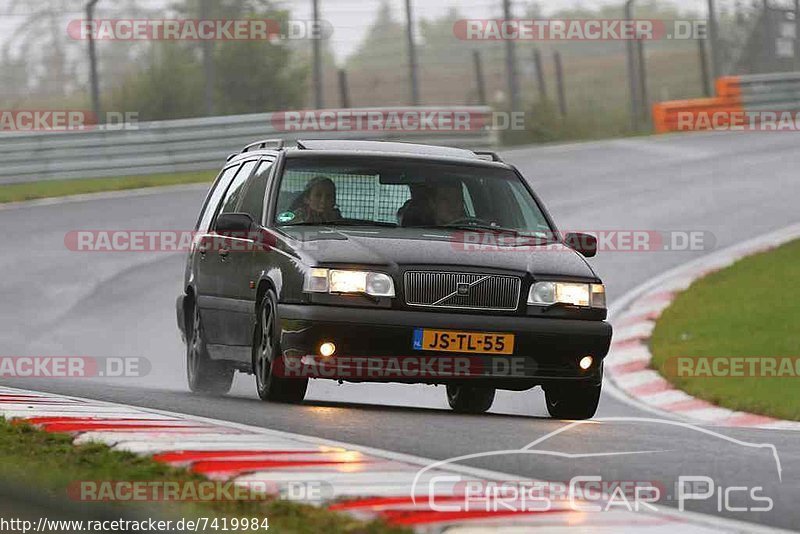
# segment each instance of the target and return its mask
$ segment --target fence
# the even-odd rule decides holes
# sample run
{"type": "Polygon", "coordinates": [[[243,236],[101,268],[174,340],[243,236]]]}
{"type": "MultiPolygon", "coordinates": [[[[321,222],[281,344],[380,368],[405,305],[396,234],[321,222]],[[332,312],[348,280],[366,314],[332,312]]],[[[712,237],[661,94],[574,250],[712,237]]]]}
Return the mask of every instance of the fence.
{"type": "MultiPolygon", "coordinates": [[[[209,170],[219,168],[229,154],[240,150],[246,144],[262,138],[280,137],[290,142],[300,139],[381,139],[473,148],[487,148],[496,145],[496,134],[488,128],[491,123],[491,108],[481,107],[380,108],[380,112],[404,111],[450,113],[463,112],[487,127],[447,131],[424,131],[402,130],[317,132],[307,131],[284,132],[275,129],[272,113],[139,123],[135,129],[101,129],[77,132],[5,133],[0,136],[0,184],[7,184],[42,180],[109,177],[209,170]]],[[[352,110],[348,113],[373,111],[369,109],[352,110]]]]}
{"type": "Polygon", "coordinates": [[[653,105],[653,119],[655,131],[659,133],[690,130],[729,127],[732,123],[745,121],[745,112],[787,112],[800,111],[800,72],[781,73],[726,77],[718,79],[716,84],[717,96],[711,98],[663,102],[653,105]]]}

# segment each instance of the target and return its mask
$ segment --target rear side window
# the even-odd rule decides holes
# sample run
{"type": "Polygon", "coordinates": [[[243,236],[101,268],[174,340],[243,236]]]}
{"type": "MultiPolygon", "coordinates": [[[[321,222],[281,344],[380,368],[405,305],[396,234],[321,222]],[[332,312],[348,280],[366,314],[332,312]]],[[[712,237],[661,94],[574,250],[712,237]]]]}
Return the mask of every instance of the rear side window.
{"type": "Polygon", "coordinates": [[[256,165],[257,161],[249,161],[244,163],[231,184],[225,196],[220,213],[232,213],[236,212],[244,191],[244,187],[253,169],[256,165]]]}
{"type": "Polygon", "coordinates": [[[236,165],[225,169],[220,175],[200,217],[197,228],[198,232],[207,232],[219,205],[221,199],[227,190],[239,167],[240,166],[236,165]]]}
{"type": "Polygon", "coordinates": [[[262,223],[264,200],[267,182],[275,160],[262,160],[259,164],[258,168],[255,173],[248,182],[238,211],[249,214],[257,223],[262,223]]]}

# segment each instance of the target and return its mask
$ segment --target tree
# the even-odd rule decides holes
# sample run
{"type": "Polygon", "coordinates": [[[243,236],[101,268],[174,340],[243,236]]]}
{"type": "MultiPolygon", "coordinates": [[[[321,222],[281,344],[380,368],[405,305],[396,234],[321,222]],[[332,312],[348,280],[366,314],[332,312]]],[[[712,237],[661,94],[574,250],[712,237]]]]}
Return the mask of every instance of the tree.
{"type": "Polygon", "coordinates": [[[137,112],[139,120],[160,120],[191,117],[201,115],[203,108],[203,93],[202,68],[191,47],[176,43],[159,43],[152,47],[142,59],[146,61],[146,67],[129,75],[126,80],[111,92],[111,109],[137,112]]]}
{"type": "MultiPolygon", "coordinates": [[[[286,43],[278,41],[214,41],[211,51],[214,68],[214,98],[216,113],[223,114],[256,113],[301,107],[305,100],[306,66],[295,63],[293,50],[286,43]]],[[[204,101],[205,78],[202,62],[202,42],[163,42],[155,45],[150,53],[143,59],[144,67],[137,72],[131,73],[115,93],[114,108],[139,112],[141,121],[202,116],[205,112],[204,101]]],[[[288,19],[288,12],[275,9],[268,0],[221,0],[209,3],[210,11],[206,16],[211,19],[270,19],[280,21],[283,25],[288,19]]],[[[200,0],[185,0],[173,6],[179,18],[196,19],[200,12],[200,0]]]]}
{"type": "Polygon", "coordinates": [[[379,9],[375,20],[369,29],[364,39],[357,49],[350,57],[347,62],[348,69],[380,69],[388,67],[396,71],[398,62],[403,58],[407,58],[405,25],[393,19],[390,5],[387,0],[383,0],[379,9]]]}

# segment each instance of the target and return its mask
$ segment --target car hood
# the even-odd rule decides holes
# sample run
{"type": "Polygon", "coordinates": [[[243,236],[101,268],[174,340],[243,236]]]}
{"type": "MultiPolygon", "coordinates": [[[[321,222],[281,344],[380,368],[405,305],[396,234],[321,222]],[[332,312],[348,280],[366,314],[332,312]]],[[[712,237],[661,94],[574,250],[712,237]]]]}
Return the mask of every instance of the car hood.
{"type": "Polygon", "coordinates": [[[437,266],[496,269],[531,274],[535,277],[572,277],[584,279],[597,279],[596,275],[581,255],[572,249],[558,243],[536,245],[524,239],[514,240],[514,246],[502,246],[493,242],[487,245],[465,243],[463,232],[406,228],[348,229],[318,228],[305,227],[283,230],[290,238],[290,245],[300,251],[304,261],[310,265],[375,266],[386,266],[398,269],[404,267],[437,266]]]}

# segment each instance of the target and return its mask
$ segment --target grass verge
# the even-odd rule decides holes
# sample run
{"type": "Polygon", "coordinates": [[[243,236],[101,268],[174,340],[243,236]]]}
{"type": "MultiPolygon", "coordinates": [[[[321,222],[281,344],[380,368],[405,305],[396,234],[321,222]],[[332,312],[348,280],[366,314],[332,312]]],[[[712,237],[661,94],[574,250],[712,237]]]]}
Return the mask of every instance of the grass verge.
{"type": "Polygon", "coordinates": [[[16,184],[0,185],[0,203],[16,202],[37,199],[99,192],[123,190],[170,185],[175,185],[195,183],[211,183],[215,176],[215,171],[160,174],[141,176],[132,176],[88,179],[58,180],[50,180],[16,184]]]}
{"type": "MultiPolygon", "coordinates": [[[[686,291],[680,294],[658,320],[651,340],[652,366],[675,385],[694,396],[734,410],[740,410],[785,419],[800,420],[800,397],[796,394],[800,380],[797,360],[792,370],[777,377],[718,376],[716,371],[701,373],[706,376],[679,377],[675,363],[677,357],[709,357],[713,358],[756,357],[761,365],[770,358],[800,358],[800,338],[797,327],[800,321],[800,241],[795,241],[771,251],[746,258],[723,270],[709,275],[697,281],[686,291]]],[[[723,371],[732,362],[724,362],[723,371]]],[[[742,373],[749,374],[749,364],[742,373]]],[[[739,372],[732,365],[729,370],[739,372]]],[[[692,369],[700,371],[699,365],[692,369]]]]}
{"type": "MultiPolygon", "coordinates": [[[[76,481],[128,481],[187,482],[208,480],[187,470],[174,468],[142,456],[113,450],[102,444],[73,445],[71,436],[44,432],[27,425],[11,424],[0,417],[0,478],[4,485],[18,485],[34,489],[43,496],[67,502],[67,487],[76,481]]],[[[126,508],[121,511],[165,519],[212,517],[223,518],[268,518],[270,531],[297,533],[335,532],[358,533],[371,533],[408,532],[379,522],[362,522],[347,516],[316,507],[279,500],[261,501],[236,501],[149,503],[122,503],[126,508]]],[[[95,505],[101,509],[104,503],[81,503],[73,500],[74,507],[85,511],[95,505]]]]}

